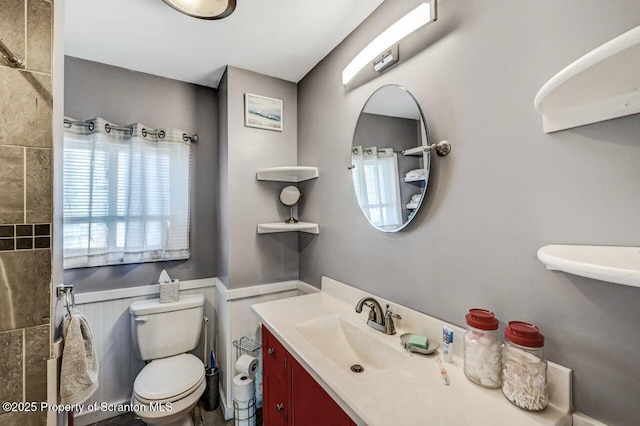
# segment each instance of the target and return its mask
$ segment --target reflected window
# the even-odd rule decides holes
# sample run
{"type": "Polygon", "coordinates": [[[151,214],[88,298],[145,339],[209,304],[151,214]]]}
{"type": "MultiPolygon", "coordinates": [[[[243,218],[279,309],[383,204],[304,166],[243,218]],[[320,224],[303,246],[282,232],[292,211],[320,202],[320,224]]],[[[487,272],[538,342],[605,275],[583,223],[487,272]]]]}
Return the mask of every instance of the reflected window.
{"type": "Polygon", "coordinates": [[[357,200],[368,220],[376,227],[394,229],[403,224],[399,185],[398,162],[397,155],[392,148],[385,148],[379,149],[375,147],[365,148],[358,146],[352,148],[352,176],[357,200]]]}

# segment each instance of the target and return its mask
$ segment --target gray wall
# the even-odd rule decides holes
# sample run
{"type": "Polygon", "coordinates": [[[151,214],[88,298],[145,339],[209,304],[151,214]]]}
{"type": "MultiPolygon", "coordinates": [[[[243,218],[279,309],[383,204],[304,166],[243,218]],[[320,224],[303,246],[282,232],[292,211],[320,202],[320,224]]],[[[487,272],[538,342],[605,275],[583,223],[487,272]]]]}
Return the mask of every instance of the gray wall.
{"type": "Polygon", "coordinates": [[[231,66],[227,70],[220,88],[226,98],[226,110],[221,116],[227,115],[227,123],[219,126],[226,135],[226,140],[221,137],[220,144],[221,162],[226,163],[227,171],[223,170],[224,165],[219,165],[221,172],[226,173],[220,180],[223,186],[226,178],[226,186],[219,192],[224,195],[220,206],[226,210],[220,214],[219,228],[226,228],[226,236],[223,242],[227,246],[219,252],[219,262],[225,263],[220,269],[226,272],[220,277],[229,288],[235,288],[294,279],[298,279],[298,239],[296,233],[257,235],[256,228],[258,223],[284,221],[288,215],[288,210],[279,201],[279,191],[286,185],[281,183],[256,181],[256,171],[263,168],[297,164],[297,88],[295,84],[231,66]],[[284,116],[284,130],[280,132],[244,127],[244,93],[249,93],[283,100],[284,116]]]}
{"type": "Polygon", "coordinates": [[[78,293],[151,284],[156,282],[162,269],[166,269],[172,278],[184,280],[212,277],[217,275],[216,259],[217,171],[217,95],[214,89],[182,82],[71,57],[65,57],[65,115],[80,119],[86,119],[99,116],[120,124],[141,122],[155,128],[179,128],[199,135],[199,142],[193,144],[190,241],[191,249],[191,258],[185,261],[157,262],[138,264],[75,269],[65,270],[65,283],[75,284],[78,293]]]}
{"type": "Polygon", "coordinates": [[[542,132],[541,117],[533,108],[534,95],[551,76],[590,50],[640,23],[640,2],[633,0],[580,0],[521,2],[506,0],[440,0],[438,22],[424,28],[430,47],[370,82],[347,92],[341,84],[341,71],[365,44],[414,6],[418,1],[388,0],[299,83],[299,163],[320,166],[321,178],[306,187],[306,200],[300,216],[320,224],[320,236],[300,236],[300,279],[318,286],[323,274],[462,326],[467,309],[474,307],[492,308],[502,321],[523,320],[538,324],[546,337],[545,352],[549,359],[574,369],[574,407],[613,425],[639,425],[640,367],[639,360],[640,289],[547,271],[535,256],[538,248],[551,243],[640,246],[640,140],[640,115],[547,135],[542,132]],[[361,108],[374,90],[389,82],[403,85],[416,97],[426,115],[433,141],[447,139],[454,145],[449,157],[434,159],[426,204],[405,233],[387,234],[374,230],[361,213],[354,198],[347,166],[353,130],[361,108]]]}

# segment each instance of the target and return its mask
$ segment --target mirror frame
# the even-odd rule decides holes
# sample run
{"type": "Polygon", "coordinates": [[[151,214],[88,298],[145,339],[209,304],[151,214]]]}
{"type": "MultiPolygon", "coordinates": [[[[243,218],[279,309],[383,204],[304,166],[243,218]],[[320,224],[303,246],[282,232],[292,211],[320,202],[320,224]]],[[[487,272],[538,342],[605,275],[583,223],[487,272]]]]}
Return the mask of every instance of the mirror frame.
{"type": "MultiPolygon", "coordinates": [[[[351,185],[356,204],[367,221],[372,227],[379,231],[387,233],[395,233],[404,230],[418,215],[422,206],[427,193],[431,168],[431,152],[423,152],[424,168],[429,170],[429,173],[425,175],[425,187],[419,203],[415,210],[416,212],[413,217],[397,228],[393,229],[383,229],[373,224],[368,218],[358,201],[352,177],[351,175],[351,185]]],[[[423,147],[429,146],[429,128],[422,109],[419,103],[410,91],[403,86],[396,84],[387,84],[377,88],[367,99],[360,111],[355,124],[349,152],[350,152],[349,160],[348,164],[352,164],[351,157],[353,154],[353,144],[358,126],[358,122],[371,98],[381,89],[393,86],[405,92],[413,101],[417,107],[420,115],[421,120],[425,133],[425,140],[421,142],[423,147]]]]}

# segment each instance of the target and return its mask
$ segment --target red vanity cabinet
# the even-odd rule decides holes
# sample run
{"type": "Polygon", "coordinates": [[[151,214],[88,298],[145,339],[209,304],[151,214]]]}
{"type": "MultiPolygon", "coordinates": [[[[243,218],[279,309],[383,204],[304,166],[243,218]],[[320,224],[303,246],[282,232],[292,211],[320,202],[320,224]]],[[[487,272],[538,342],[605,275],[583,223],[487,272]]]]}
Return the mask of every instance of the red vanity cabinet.
{"type": "Polygon", "coordinates": [[[262,329],[263,371],[263,418],[265,426],[356,426],[349,417],[327,393],[299,363],[293,358],[273,335],[263,325],[262,329]]]}
{"type": "Polygon", "coordinates": [[[287,412],[285,409],[288,405],[287,387],[285,385],[287,378],[287,361],[288,353],[276,338],[263,326],[262,331],[263,379],[263,422],[265,426],[282,426],[287,425],[287,412]]]}

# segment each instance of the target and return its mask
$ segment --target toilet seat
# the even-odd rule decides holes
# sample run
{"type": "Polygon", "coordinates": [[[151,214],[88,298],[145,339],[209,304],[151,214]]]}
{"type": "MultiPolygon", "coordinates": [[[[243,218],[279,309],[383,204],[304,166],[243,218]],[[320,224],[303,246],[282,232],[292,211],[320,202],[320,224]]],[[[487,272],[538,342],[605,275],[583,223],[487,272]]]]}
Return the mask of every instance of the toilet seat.
{"type": "Polygon", "coordinates": [[[136,393],[134,393],[136,400],[143,404],[148,405],[148,404],[157,403],[161,404],[172,403],[179,400],[184,398],[192,393],[196,390],[205,382],[204,376],[201,380],[188,390],[177,395],[163,399],[158,399],[154,400],[145,398],[136,393]]]}
{"type": "Polygon", "coordinates": [[[197,403],[204,392],[206,387],[206,381],[203,379],[199,386],[190,394],[181,399],[171,403],[171,411],[154,410],[148,405],[139,400],[135,394],[132,396],[131,403],[135,407],[134,412],[138,416],[146,423],[156,425],[172,424],[177,420],[186,416],[188,417],[190,411],[197,403]]]}
{"type": "Polygon", "coordinates": [[[165,403],[177,401],[192,393],[200,387],[204,381],[205,373],[203,364],[198,358],[191,354],[182,354],[171,357],[155,360],[145,366],[135,379],[134,386],[134,395],[137,400],[145,404],[156,403],[165,403]]]}

